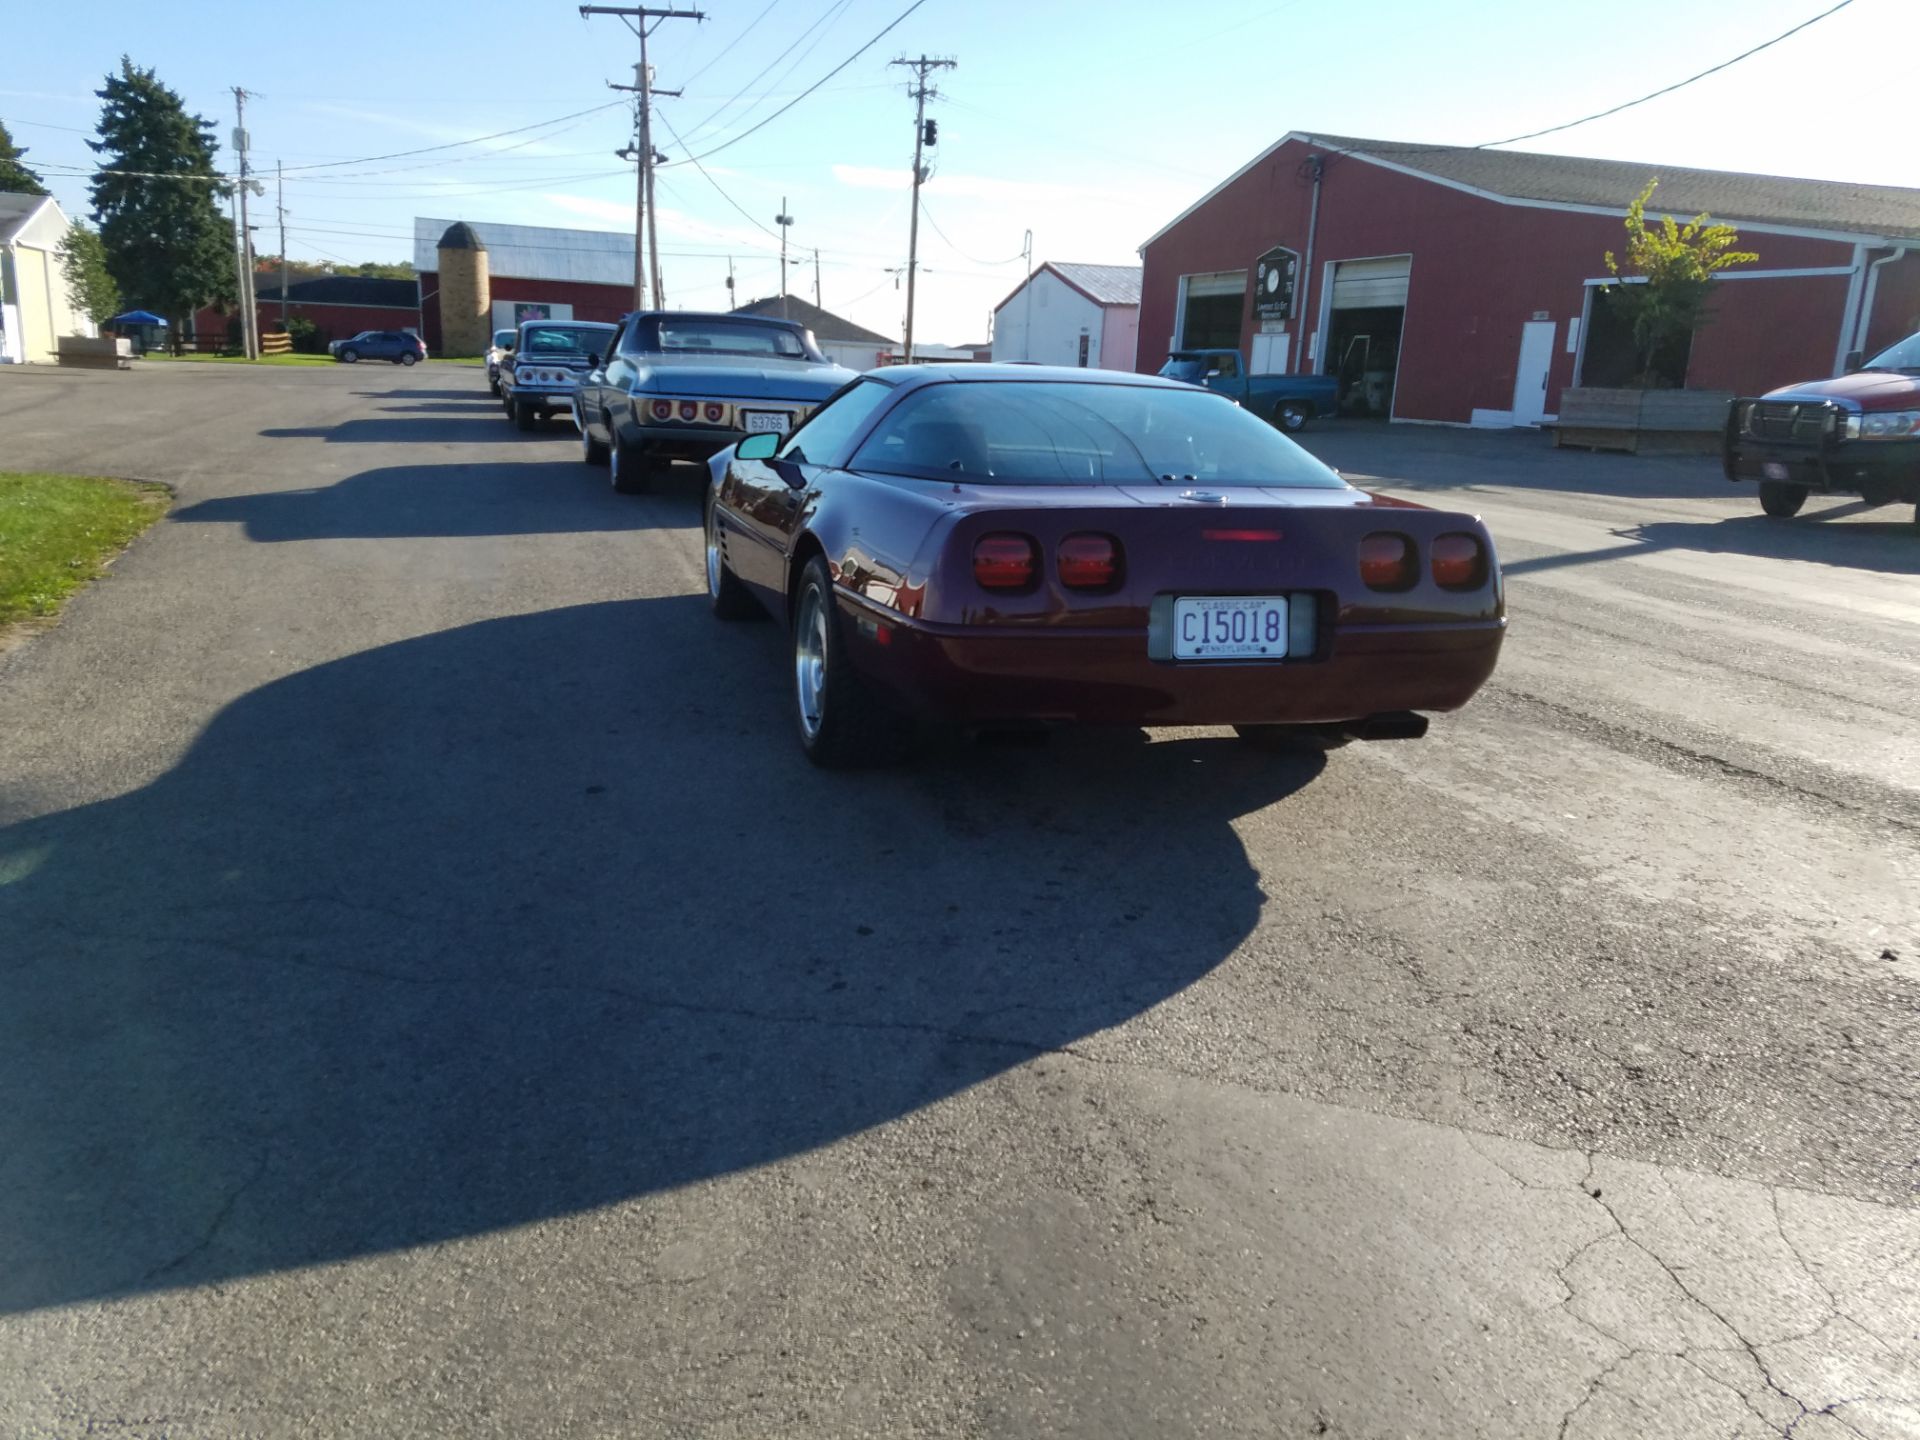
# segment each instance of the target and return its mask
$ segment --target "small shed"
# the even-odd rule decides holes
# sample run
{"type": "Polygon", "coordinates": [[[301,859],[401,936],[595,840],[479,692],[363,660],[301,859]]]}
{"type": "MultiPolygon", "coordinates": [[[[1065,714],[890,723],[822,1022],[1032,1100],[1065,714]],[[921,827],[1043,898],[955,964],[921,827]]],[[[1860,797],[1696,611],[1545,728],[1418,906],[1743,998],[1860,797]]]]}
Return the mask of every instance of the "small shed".
{"type": "Polygon", "coordinates": [[[1142,275],[1142,266],[1045,262],[996,307],[991,358],[998,361],[1030,361],[1044,364],[1120,370],[1135,368],[1142,275]]]}
{"type": "Polygon", "coordinates": [[[99,333],[90,318],[70,301],[67,272],[58,252],[71,223],[52,196],[0,192],[0,363],[57,363],[60,338],[75,336],[93,338],[99,333]]]}

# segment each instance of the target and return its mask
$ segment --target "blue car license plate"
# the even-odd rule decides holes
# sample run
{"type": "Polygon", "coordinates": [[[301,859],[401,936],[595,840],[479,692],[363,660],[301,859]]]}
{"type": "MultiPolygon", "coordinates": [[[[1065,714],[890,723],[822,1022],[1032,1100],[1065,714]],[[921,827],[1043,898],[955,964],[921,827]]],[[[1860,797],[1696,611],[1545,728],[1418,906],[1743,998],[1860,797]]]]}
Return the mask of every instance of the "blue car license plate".
{"type": "Polygon", "coordinates": [[[1285,659],[1288,648],[1288,598],[1283,595],[1267,596],[1201,597],[1175,597],[1173,604],[1173,655],[1176,660],[1257,659],[1285,659]]]}

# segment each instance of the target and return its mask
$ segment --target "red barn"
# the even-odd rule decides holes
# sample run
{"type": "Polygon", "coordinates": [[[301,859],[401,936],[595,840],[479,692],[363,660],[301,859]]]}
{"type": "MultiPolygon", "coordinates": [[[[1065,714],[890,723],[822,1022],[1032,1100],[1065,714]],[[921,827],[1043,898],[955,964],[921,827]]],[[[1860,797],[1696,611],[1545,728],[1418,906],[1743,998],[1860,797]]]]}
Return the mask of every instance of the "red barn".
{"type": "MultiPolygon", "coordinates": [[[[633,309],[634,245],[631,234],[470,221],[469,225],[486,248],[493,330],[510,328],[526,317],[614,322],[633,309]]],[[[440,218],[416,217],[414,264],[419,275],[421,329],[432,354],[442,350],[438,240],[456,222],[440,218]]]]}
{"type": "Polygon", "coordinates": [[[1686,220],[1703,211],[1735,225],[1758,262],[1726,271],[1716,284],[1713,316],[1684,358],[1688,387],[1749,393],[1838,370],[1849,350],[1874,349],[1920,328],[1920,253],[1920,190],[1687,169],[1670,166],[1293,133],[1271,146],[1150,238],[1144,246],[1138,370],[1156,370],[1170,348],[1236,346],[1255,372],[1337,373],[1348,411],[1437,423],[1530,424],[1553,418],[1564,387],[1625,383],[1634,363],[1627,337],[1596,290],[1608,279],[1603,255],[1625,249],[1624,210],[1652,179],[1656,211],[1686,220]]]}
{"type": "MultiPolygon", "coordinates": [[[[305,319],[315,323],[320,350],[328,341],[347,338],[369,329],[420,331],[417,281],[337,274],[293,281],[286,287],[286,303],[283,308],[279,279],[264,272],[255,277],[259,326],[262,333],[281,329],[283,310],[287,319],[305,319]]],[[[218,306],[202,308],[195,316],[195,332],[202,337],[222,337],[238,308],[218,306]]]]}

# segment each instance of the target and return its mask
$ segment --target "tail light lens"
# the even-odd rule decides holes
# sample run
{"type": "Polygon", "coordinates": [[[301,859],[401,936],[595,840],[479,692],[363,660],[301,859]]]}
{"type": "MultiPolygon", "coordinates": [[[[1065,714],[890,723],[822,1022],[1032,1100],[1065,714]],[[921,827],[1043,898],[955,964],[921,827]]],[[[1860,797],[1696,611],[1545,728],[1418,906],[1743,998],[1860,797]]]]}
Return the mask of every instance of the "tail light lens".
{"type": "Polygon", "coordinates": [[[1118,544],[1111,536],[1095,533],[1080,533],[1067,536],[1058,544],[1057,559],[1059,578],[1064,585],[1078,589],[1105,589],[1114,584],[1120,575],[1120,552],[1118,544]]]}
{"type": "Polygon", "coordinates": [[[1359,547],[1359,568],[1362,580],[1371,589],[1382,591],[1403,591],[1411,588],[1416,582],[1418,574],[1417,549],[1411,537],[1393,532],[1375,532],[1363,537],[1359,547]]]}
{"type": "Polygon", "coordinates": [[[983,536],[976,543],[973,553],[973,568],[976,581],[984,588],[996,590],[1017,590],[1032,585],[1038,566],[1038,553],[1036,543],[1027,536],[1011,533],[995,533],[983,536]]]}
{"type": "Polygon", "coordinates": [[[1430,548],[1430,564],[1434,579],[1442,588],[1459,591],[1478,589],[1486,582],[1488,568],[1486,550],[1478,536],[1463,532],[1449,532],[1436,537],[1430,548]]]}
{"type": "Polygon", "coordinates": [[[665,420],[671,418],[673,411],[672,403],[664,400],[656,400],[651,403],[651,410],[655,419],[665,420]]]}

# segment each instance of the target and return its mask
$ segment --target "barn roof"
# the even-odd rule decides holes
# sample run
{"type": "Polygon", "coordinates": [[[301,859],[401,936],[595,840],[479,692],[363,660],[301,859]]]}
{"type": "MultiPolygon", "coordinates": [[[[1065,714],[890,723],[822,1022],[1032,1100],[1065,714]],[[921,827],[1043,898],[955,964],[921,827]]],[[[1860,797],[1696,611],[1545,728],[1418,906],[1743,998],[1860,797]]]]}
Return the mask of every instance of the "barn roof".
{"type": "Polygon", "coordinates": [[[792,295],[785,295],[756,300],[735,309],[732,313],[790,320],[805,326],[821,341],[868,343],[891,346],[894,341],[792,295]]]}
{"type": "Polygon", "coordinates": [[[1101,305],[1138,305],[1141,299],[1143,267],[1069,262],[1048,262],[1043,268],[1050,268],[1101,305]]]}
{"type": "Polygon", "coordinates": [[[1107,306],[1138,306],[1141,298],[1143,267],[1049,261],[1041,264],[1032,275],[1024,279],[993,308],[997,312],[1022,292],[1035,276],[1044,271],[1051,271],[1060,279],[1098,305],[1107,306]]]}
{"type": "Polygon", "coordinates": [[[1156,232],[1145,244],[1155,241],[1289,141],[1298,141],[1335,157],[1349,156],[1499,199],[1573,209],[1623,213],[1651,179],[1660,181],[1652,203],[1658,212],[1690,216],[1706,211],[1715,219],[1788,230],[1832,233],[1865,238],[1920,239],[1920,189],[1691,168],[1652,162],[1632,162],[1469,147],[1409,143],[1309,132],[1291,132],[1156,232]]]}
{"type": "MultiPolygon", "coordinates": [[[[634,279],[634,244],[631,234],[553,227],[465,222],[487,252],[491,276],[601,284],[631,287],[634,279]]],[[[416,217],[414,265],[418,271],[439,271],[438,247],[441,236],[457,222],[437,217],[416,217]]]]}

